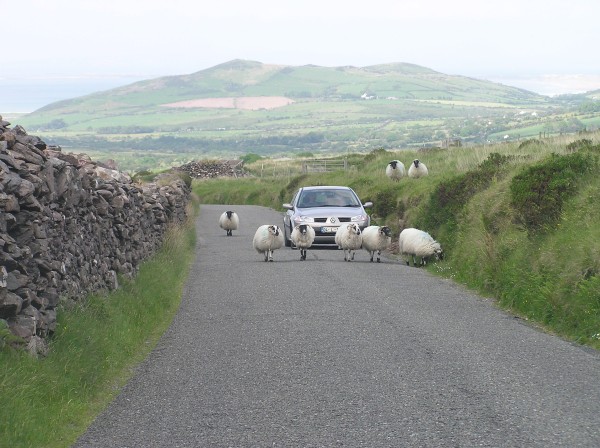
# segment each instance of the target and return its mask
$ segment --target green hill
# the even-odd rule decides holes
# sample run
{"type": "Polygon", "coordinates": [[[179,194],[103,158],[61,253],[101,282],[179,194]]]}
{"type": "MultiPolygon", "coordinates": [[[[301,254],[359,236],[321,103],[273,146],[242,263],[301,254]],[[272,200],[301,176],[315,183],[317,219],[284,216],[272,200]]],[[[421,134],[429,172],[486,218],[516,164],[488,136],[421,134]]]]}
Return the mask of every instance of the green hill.
{"type": "Polygon", "coordinates": [[[394,149],[422,146],[439,146],[449,141],[474,142],[502,141],[508,134],[512,139],[536,137],[540,134],[556,134],[597,127],[600,115],[592,107],[572,115],[582,103],[596,101],[587,97],[577,96],[556,100],[517,88],[462,76],[448,75],[414,64],[397,63],[360,67],[337,67],[269,65],[254,61],[235,60],[192,74],[151,79],[73,99],[50,104],[21,118],[18,122],[50,143],[97,156],[109,155],[120,163],[123,169],[142,169],[183,163],[190,160],[209,157],[232,157],[253,153],[269,156],[310,152],[327,154],[354,151],[369,151],[380,147],[394,149]]]}

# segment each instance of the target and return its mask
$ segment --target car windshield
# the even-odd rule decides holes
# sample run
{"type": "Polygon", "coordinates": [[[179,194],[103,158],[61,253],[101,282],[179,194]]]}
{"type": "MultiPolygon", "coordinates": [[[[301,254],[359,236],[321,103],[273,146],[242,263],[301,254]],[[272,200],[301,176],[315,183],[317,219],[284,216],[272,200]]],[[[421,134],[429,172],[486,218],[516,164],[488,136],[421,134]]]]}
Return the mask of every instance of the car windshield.
{"type": "Polygon", "coordinates": [[[308,191],[303,191],[298,201],[298,207],[301,208],[324,207],[357,207],[361,205],[353,193],[347,190],[306,190],[308,191]]]}

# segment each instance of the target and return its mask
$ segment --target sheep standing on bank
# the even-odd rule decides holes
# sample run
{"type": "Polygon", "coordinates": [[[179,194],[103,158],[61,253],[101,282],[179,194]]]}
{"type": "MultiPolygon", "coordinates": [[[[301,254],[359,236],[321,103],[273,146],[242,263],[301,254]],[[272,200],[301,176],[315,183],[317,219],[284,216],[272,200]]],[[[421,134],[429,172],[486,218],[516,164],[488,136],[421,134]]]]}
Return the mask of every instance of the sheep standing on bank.
{"type": "Polygon", "coordinates": [[[291,239],[293,243],[296,247],[300,249],[301,260],[306,260],[307,249],[310,248],[315,238],[315,231],[310,225],[306,224],[301,224],[295,226],[291,234],[291,239]]]}
{"type": "Polygon", "coordinates": [[[239,218],[236,212],[232,211],[226,211],[220,216],[219,221],[219,225],[222,229],[226,230],[226,236],[232,236],[232,231],[239,229],[239,218]]]}
{"type": "Polygon", "coordinates": [[[417,159],[415,159],[412,163],[408,170],[408,176],[412,178],[418,178],[423,177],[428,175],[428,170],[425,164],[421,162],[417,159]]]}
{"type": "Polygon", "coordinates": [[[391,243],[391,230],[386,226],[369,226],[362,231],[362,247],[370,253],[370,261],[373,262],[375,252],[377,252],[377,261],[379,264],[380,260],[381,252],[389,247],[391,243]]]}
{"type": "Polygon", "coordinates": [[[264,255],[264,261],[273,261],[273,251],[280,248],[284,245],[284,235],[280,228],[276,225],[262,225],[257,230],[253,239],[253,246],[256,251],[264,255]]]}
{"type": "MultiPolygon", "coordinates": [[[[419,266],[424,266],[429,258],[433,257],[437,260],[443,259],[443,251],[439,242],[433,239],[431,235],[424,231],[414,228],[408,228],[401,231],[399,238],[399,251],[401,255],[405,255],[412,256],[413,266],[416,266],[416,257],[420,257],[420,261],[419,266]]],[[[406,258],[406,264],[410,266],[410,258],[406,258]]]]}
{"type": "Polygon", "coordinates": [[[362,244],[362,236],[360,228],[357,223],[345,223],[340,226],[337,231],[335,237],[335,241],[338,246],[339,247],[344,250],[344,261],[350,261],[354,260],[355,251],[361,248],[362,244]]]}
{"type": "Polygon", "coordinates": [[[387,165],[386,170],[386,176],[392,180],[398,182],[405,174],[405,166],[401,161],[397,160],[393,160],[387,165]]]}

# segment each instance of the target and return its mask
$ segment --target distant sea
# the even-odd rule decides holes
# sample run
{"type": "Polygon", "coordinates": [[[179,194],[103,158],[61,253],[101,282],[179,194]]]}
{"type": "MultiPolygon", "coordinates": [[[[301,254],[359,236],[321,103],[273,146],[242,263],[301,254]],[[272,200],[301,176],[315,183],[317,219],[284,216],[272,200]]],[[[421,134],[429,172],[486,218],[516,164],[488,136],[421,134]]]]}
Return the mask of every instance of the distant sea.
{"type": "MultiPolygon", "coordinates": [[[[11,113],[29,113],[54,102],[78,97],[130,84],[141,80],[154,78],[158,76],[138,77],[129,76],[123,77],[113,77],[93,78],[89,77],[73,78],[31,79],[0,78],[0,115],[7,115],[11,113]]],[[[535,76],[471,76],[473,77],[520,88],[544,95],[550,96],[569,93],[580,93],[600,89],[600,75],[539,75],[535,76]]]]}
{"type": "Polygon", "coordinates": [[[0,115],[11,113],[29,113],[54,102],[78,97],[130,84],[150,77],[122,77],[88,78],[25,79],[5,78],[0,77],[0,115]]]}

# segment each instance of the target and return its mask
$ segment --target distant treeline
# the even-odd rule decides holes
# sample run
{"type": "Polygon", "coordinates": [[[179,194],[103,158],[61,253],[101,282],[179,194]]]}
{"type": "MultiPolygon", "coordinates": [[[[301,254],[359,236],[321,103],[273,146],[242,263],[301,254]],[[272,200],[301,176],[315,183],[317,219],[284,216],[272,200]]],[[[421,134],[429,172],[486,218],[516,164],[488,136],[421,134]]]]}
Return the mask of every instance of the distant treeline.
{"type": "Polygon", "coordinates": [[[89,148],[100,151],[123,151],[128,150],[151,151],[167,151],[175,153],[220,152],[254,152],[265,155],[279,153],[283,151],[300,149],[305,150],[312,147],[319,147],[327,140],[323,134],[312,132],[304,135],[285,136],[277,135],[254,139],[237,140],[233,139],[208,139],[188,137],[165,136],[153,137],[147,136],[139,138],[126,138],[119,140],[111,140],[94,136],[83,136],[71,138],[67,137],[57,137],[48,142],[64,147],[89,148]]]}

